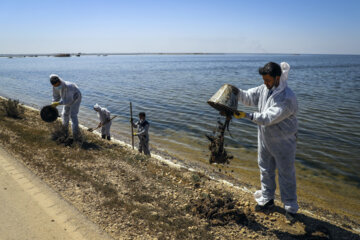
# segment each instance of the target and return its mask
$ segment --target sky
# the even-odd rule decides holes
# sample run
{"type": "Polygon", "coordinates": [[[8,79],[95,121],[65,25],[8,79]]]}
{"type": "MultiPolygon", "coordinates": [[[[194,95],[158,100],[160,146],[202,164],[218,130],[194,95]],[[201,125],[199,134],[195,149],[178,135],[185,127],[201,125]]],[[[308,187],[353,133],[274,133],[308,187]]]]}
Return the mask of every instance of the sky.
{"type": "Polygon", "coordinates": [[[190,53],[194,52],[209,53],[263,53],[360,54],[360,0],[303,0],[299,1],[283,0],[183,0],[87,0],[0,0],[0,54],[63,53],[159,53],[190,53]]]}

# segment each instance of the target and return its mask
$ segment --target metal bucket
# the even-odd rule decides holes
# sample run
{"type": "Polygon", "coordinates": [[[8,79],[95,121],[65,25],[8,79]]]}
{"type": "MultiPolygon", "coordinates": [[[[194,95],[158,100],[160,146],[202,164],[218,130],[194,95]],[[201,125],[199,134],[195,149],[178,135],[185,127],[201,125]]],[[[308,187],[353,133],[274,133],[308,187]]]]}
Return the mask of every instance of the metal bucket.
{"type": "Polygon", "coordinates": [[[40,112],[41,119],[46,122],[52,122],[56,120],[59,116],[58,110],[54,107],[50,106],[52,105],[47,105],[42,108],[40,112]]]}
{"type": "Polygon", "coordinates": [[[236,110],[237,112],[238,103],[239,89],[233,86],[228,84],[224,84],[207,102],[209,105],[221,112],[227,115],[232,115],[236,110]]]}

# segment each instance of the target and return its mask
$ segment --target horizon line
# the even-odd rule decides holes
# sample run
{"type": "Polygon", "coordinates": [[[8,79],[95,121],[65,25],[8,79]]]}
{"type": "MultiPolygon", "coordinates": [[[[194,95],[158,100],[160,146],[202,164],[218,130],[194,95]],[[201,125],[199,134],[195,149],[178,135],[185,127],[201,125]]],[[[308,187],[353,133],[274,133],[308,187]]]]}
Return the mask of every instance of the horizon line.
{"type": "Polygon", "coordinates": [[[6,53],[0,53],[0,57],[11,57],[15,56],[22,57],[20,56],[26,57],[49,56],[56,56],[58,57],[62,55],[66,55],[69,57],[73,56],[90,55],[234,55],[239,54],[239,55],[243,54],[264,55],[360,55],[355,53],[354,54],[346,53],[295,53],[297,52],[291,53],[259,53],[245,52],[239,53],[233,52],[235,53],[215,52],[59,52],[57,53],[10,53],[12,54],[6,53]]]}

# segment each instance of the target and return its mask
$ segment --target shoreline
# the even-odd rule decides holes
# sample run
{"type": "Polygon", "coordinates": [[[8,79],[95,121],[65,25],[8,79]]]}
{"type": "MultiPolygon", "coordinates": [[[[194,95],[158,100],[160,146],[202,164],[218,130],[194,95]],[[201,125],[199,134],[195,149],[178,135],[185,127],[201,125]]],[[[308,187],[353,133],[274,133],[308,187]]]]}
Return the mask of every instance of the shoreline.
{"type": "Polygon", "coordinates": [[[54,53],[34,54],[0,54],[0,57],[9,58],[14,58],[35,57],[70,57],[91,56],[104,56],[102,57],[111,56],[127,56],[148,55],[224,55],[228,53],[205,53],[199,52],[179,53],[174,52],[172,53],[164,53],[158,52],[160,53],[54,53]]]}
{"type": "MultiPolygon", "coordinates": [[[[287,234],[293,230],[299,234],[304,231],[302,222],[294,226],[290,226],[284,222],[284,217],[280,214],[274,213],[268,217],[263,214],[255,213],[253,211],[254,201],[250,190],[246,186],[242,186],[227,180],[206,175],[206,171],[205,170],[193,168],[191,164],[185,165],[178,163],[159,155],[153,155],[153,157],[147,160],[140,155],[131,150],[131,146],[128,144],[119,140],[115,140],[110,143],[104,143],[99,140],[98,134],[86,134],[86,138],[90,139],[90,143],[97,144],[103,148],[98,152],[91,150],[79,150],[70,148],[70,149],[59,146],[46,140],[46,144],[55,148],[57,153],[59,154],[65,151],[70,153],[74,151],[83,154],[87,157],[90,152],[89,159],[93,154],[102,156],[102,154],[109,155],[111,158],[105,158],[106,161],[111,161],[108,163],[114,163],[113,160],[118,158],[122,159],[124,155],[136,160],[131,160],[131,164],[134,164],[135,169],[127,172],[124,177],[131,182],[133,181],[126,174],[131,175],[133,171],[138,171],[138,168],[143,169],[142,174],[149,175],[149,169],[152,171],[156,171],[155,175],[150,174],[151,179],[157,187],[159,179],[166,178],[172,175],[171,180],[165,180],[173,183],[167,187],[173,189],[172,192],[187,191],[182,194],[189,195],[188,197],[183,196],[184,198],[181,202],[190,202],[200,198],[204,194],[204,190],[208,194],[219,191],[220,195],[227,193],[225,192],[231,193],[238,198],[238,203],[247,214],[249,219],[253,216],[256,222],[261,223],[269,229],[272,222],[275,228],[280,227],[283,232],[290,231],[286,233],[281,234],[287,234]],[[161,169],[161,175],[158,175],[157,169],[161,169]],[[193,179],[200,179],[200,182],[196,181],[194,185],[193,179]],[[193,186],[199,184],[200,188],[193,186]],[[175,183],[172,177],[176,178],[175,183]],[[123,155],[115,154],[118,152],[123,155]],[[182,186],[185,182],[187,185],[182,186]]],[[[338,217],[326,217],[330,213],[320,212],[313,212],[309,209],[305,208],[300,211],[299,215],[301,215],[304,223],[320,221],[321,218],[321,224],[325,224],[326,222],[332,226],[335,235],[342,231],[342,234],[346,235],[348,230],[342,230],[337,226],[345,225],[350,226],[352,225],[351,221],[346,221],[343,219],[333,220],[338,217]],[[313,217],[305,216],[307,215],[311,215],[313,217]]],[[[74,203],[76,207],[81,209],[83,205],[71,199],[75,189],[78,189],[76,181],[73,183],[74,187],[65,189],[59,182],[63,182],[62,176],[47,176],[48,173],[44,172],[34,165],[32,170],[33,170],[45,178],[57,190],[62,190],[59,192],[64,193],[64,198],[70,198],[70,202],[74,203]]],[[[80,171],[88,174],[93,172],[86,173],[86,169],[91,167],[95,171],[100,168],[93,168],[92,165],[103,164],[99,158],[94,162],[88,163],[82,158],[80,158],[74,162],[70,159],[65,162],[60,162],[55,164],[65,164],[65,167],[76,167],[75,171],[80,171]]],[[[38,110],[32,107],[25,106],[25,108],[28,115],[33,117],[28,117],[28,121],[36,127],[41,121],[38,117],[38,110]]],[[[23,161],[27,162],[28,167],[33,164],[40,163],[46,166],[50,163],[41,159],[37,160],[37,156],[33,156],[33,153],[20,153],[15,151],[13,154],[27,154],[31,155],[33,160],[26,159],[24,156],[20,157],[23,161]]],[[[259,239],[269,239],[274,233],[265,234],[263,230],[255,231],[240,225],[241,229],[245,229],[249,233],[265,237],[259,239]]],[[[17,120],[5,119],[4,124],[6,123],[10,126],[14,124],[16,125],[23,126],[24,130],[18,129],[16,134],[22,134],[21,131],[24,131],[27,126],[23,125],[22,120],[17,120]]],[[[105,173],[108,179],[107,181],[114,185],[114,189],[117,189],[116,184],[122,185],[122,182],[111,180],[114,173],[111,167],[105,173]]],[[[228,231],[227,227],[215,227],[215,232],[211,235],[216,236],[218,234],[230,234],[228,231]]],[[[0,139],[3,145],[7,145],[7,149],[14,147],[3,142],[6,137],[4,132],[0,132],[0,139]]],[[[130,167],[121,162],[124,160],[120,160],[120,162],[116,161],[116,164],[125,165],[114,172],[130,167]]],[[[190,218],[195,220],[193,221],[200,221],[199,226],[205,223],[195,215],[196,216],[190,218]]],[[[359,225],[355,224],[352,228],[352,231],[359,233],[359,225]]],[[[41,134],[45,134],[47,126],[42,126],[41,134]]],[[[178,214],[183,214],[188,215],[187,210],[181,210],[178,214]]],[[[50,168],[54,175],[56,175],[56,169],[50,168]]],[[[164,198],[165,202],[169,202],[168,196],[164,198]]],[[[149,236],[154,236],[155,233],[150,231],[149,236]]],[[[44,153],[49,154],[45,148],[43,149],[44,153]]],[[[158,194],[162,194],[164,190],[160,190],[158,194]]],[[[179,198],[180,194],[175,194],[176,198],[179,198]]],[[[160,212],[165,209],[161,208],[157,210],[160,212]]],[[[237,225],[230,228],[238,229],[237,225]]],[[[84,125],[81,129],[87,129],[84,125]]],[[[109,224],[113,222],[110,221],[104,225],[109,224]]],[[[15,128],[12,128],[11,131],[15,131],[15,128]]],[[[82,194],[83,191],[75,194],[82,194]]],[[[153,193],[147,192],[150,196],[153,193]]],[[[86,193],[88,188],[84,188],[86,193]]],[[[122,192],[118,192],[122,197],[122,192]]],[[[95,217],[95,222],[99,223],[95,217]]],[[[231,240],[233,235],[229,235],[231,240]]],[[[147,189],[149,187],[145,184],[142,189],[145,185],[147,189]]],[[[218,177],[221,174],[216,173],[218,177]]],[[[279,203],[277,200],[277,204],[279,207],[279,203]]],[[[84,185],[88,184],[85,181],[84,185]]],[[[135,176],[139,177],[141,174],[135,176]]],[[[130,160],[125,160],[125,162],[129,161],[130,160]]],[[[105,192],[101,193],[106,195],[105,192]]],[[[107,166],[106,164],[102,166],[107,166]]]]}
{"type": "MultiPolygon", "coordinates": [[[[204,169],[198,169],[195,167],[189,166],[192,164],[185,164],[179,163],[179,159],[175,159],[175,163],[174,160],[168,159],[156,150],[155,151],[159,154],[155,154],[153,153],[151,154],[151,158],[157,159],[159,161],[163,163],[167,164],[171,167],[178,169],[185,169],[188,171],[202,174],[206,174],[204,169]]],[[[235,184],[231,182],[221,178],[220,176],[213,176],[209,175],[208,177],[212,180],[222,183],[223,183],[231,187],[233,187],[243,191],[247,193],[253,193],[251,194],[255,193],[251,191],[245,186],[235,185],[235,184]]],[[[126,142],[112,137],[111,141],[109,142],[113,142],[120,145],[121,146],[128,148],[129,151],[134,151],[137,153],[138,149],[135,145],[133,150],[131,144],[127,143],[126,142]]],[[[32,111],[40,112],[38,111],[40,110],[34,107],[22,104],[23,107],[32,111]]],[[[82,130],[87,131],[88,127],[85,126],[81,124],[79,124],[79,126],[82,130]]],[[[91,133],[95,135],[101,138],[101,136],[100,132],[95,131],[91,133]]],[[[8,99],[0,95],[0,99],[4,100],[8,100],[8,99]]],[[[360,229],[359,232],[360,234],[360,229]]]]}
{"type": "MultiPolygon", "coordinates": [[[[330,208],[332,213],[337,215],[341,219],[347,218],[359,224],[360,222],[360,205],[357,205],[358,200],[356,197],[358,190],[351,185],[344,185],[343,183],[334,181],[328,182],[323,182],[320,176],[314,175],[311,169],[308,169],[298,163],[296,166],[297,175],[298,195],[300,209],[304,209],[316,216],[318,212],[327,212],[330,208]]],[[[205,162],[198,159],[199,155],[192,150],[193,155],[186,153],[186,155],[182,155],[180,150],[173,154],[171,146],[168,151],[161,148],[163,150],[157,150],[158,144],[153,142],[153,157],[160,161],[164,162],[179,169],[183,168],[209,176],[212,179],[240,189],[248,193],[252,193],[259,189],[259,178],[258,167],[253,154],[242,155],[255,160],[247,162],[240,162],[244,168],[237,168],[238,162],[231,163],[227,165],[209,165],[207,159],[205,162]],[[248,168],[253,169],[257,171],[249,171],[248,168]]],[[[130,151],[131,147],[128,140],[121,137],[121,140],[112,138],[122,146],[127,146],[130,151]]],[[[279,188],[276,189],[276,202],[281,205],[279,188]]],[[[29,109],[39,111],[36,105],[29,109]]],[[[87,129],[83,124],[81,129],[87,129]]],[[[159,139],[152,138],[154,142],[159,139]]],[[[90,124],[86,120],[84,124],[90,124]]],[[[358,228],[360,232],[360,225],[358,228]]],[[[93,133],[98,134],[98,132],[93,133]]]]}

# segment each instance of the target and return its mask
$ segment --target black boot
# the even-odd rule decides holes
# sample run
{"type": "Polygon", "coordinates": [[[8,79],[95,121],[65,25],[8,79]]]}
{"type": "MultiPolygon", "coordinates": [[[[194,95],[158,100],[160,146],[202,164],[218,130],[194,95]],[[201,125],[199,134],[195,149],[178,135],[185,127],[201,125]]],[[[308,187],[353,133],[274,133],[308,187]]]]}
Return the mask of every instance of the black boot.
{"type": "Polygon", "coordinates": [[[111,138],[110,136],[109,136],[107,136],[107,140],[109,140],[110,142],[111,138]]]}
{"type": "Polygon", "coordinates": [[[273,199],[269,201],[264,205],[262,206],[258,204],[255,207],[255,211],[258,212],[262,212],[271,210],[271,209],[275,206],[274,201],[273,199]]]}
{"type": "Polygon", "coordinates": [[[296,222],[296,215],[295,213],[291,213],[287,211],[286,210],[285,216],[287,220],[290,224],[292,224],[296,222]]]}
{"type": "Polygon", "coordinates": [[[105,139],[106,137],[106,135],[102,135],[102,139],[105,139]]]}

